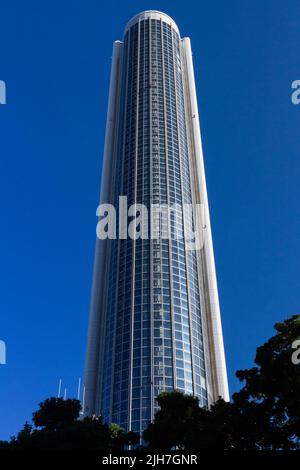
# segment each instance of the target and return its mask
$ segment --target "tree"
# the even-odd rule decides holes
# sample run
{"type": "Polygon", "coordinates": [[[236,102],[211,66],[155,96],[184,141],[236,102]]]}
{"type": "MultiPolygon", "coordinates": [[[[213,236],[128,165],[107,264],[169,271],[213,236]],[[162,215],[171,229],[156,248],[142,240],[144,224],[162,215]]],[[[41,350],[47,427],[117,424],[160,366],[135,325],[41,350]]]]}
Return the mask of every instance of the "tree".
{"type": "Polygon", "coordinates": [[[138,444],[140,438],[138,434],[132,431],[126,432],[117,424],[113,423],[109,426],[110,432],[111,442],[112,448],[117,449],[124,449],[125,447],[132,446],[138,444]]]}
{"type": "Polygon", "coordinates": [[[79,400],[73,399],[64,400],[61,398],[52,397],[39,404],[40,409],[33,413],[33,422],[36,427],[41,427],[47,430],[53,430],[57,428],[63,426],[68,425],[75,422],[79,417],[81,405],[79,400]]]}
{"type": "Polygon", "coordinates": [[[214,404],[209,410],[199,408],[197,399],[190,396],[185,396],[176,391],[169,394],[163,394],[158,397],[158,402],[160,409],[157,413],[154,421],[146,430],[143,435],[146,442],[153,448],[164,450],[176,447],[187,450],[252,450],[299,449],[300,445],[300,365],[293,364],[291,357],[293,352],[292,345],[294,341],[300,338],[300,315],[295,315],[281,323],[275,325],[276,334],[262,346],[257,349],[255,360],[256,366],[251,369],[238,371],[236,375],[244,384],[241,390],[233,395],[232,403],[227,403],[221,399],[214,404]]]}
{"type": "Polygon", "coordinates": [[[30,445],[32,436],[33,426],[31,425],[26,421],[24,425],[22,430],[18,433],[16,439],[11,441],[18,446],[24,448],[22,449],[30,448],[30,445]]]}
{"type": "MultiPolygon", "coordinates": [[[[199,407],[198,399],[176,391],[161,394],[157,399],[160,408],[155,417],[154,422],[150,424],[143,434],[144,439],[152,449],[158,452],[176,448],[190,452],[198,452],[204,450],[283,450],[300,449],[300,365],[292,362],[293,343],[300,338],[300,316],[296,315],[275,326],[276,334],[257,350],[254,368],[238,371],[236,375],[243,384],[240,391],[234,394],[231,404],[220,399],[208,409],[199,407]]],[[[117,451],[138,444],[140,436],[132,432],[126,432],[116,424],[107,425],[98,417],[80,419],[80,401],[72,399],[66,400],[52,397],[39,404],[39,410],[33,413],[33,426],[26,423],[21,431],[9,442],[0,441],[0,449],[69,450],[117,451]]]]}
{"type": "Polygon", "coordinates": [[[163,393],[157,397],[157,401],[160,408],[156,414],[154,422],[149,424],[148,428],[144,431],[143,436],[144,440],[149,443],[150,447],[163,451],[176,447],[184,450],[187,446],[188,436],[194,432],[197,425],[197,419],[201,410],[199,407],[198,399],[191,396],[185,395],[177,391],[169,393],[163,393]]]}
{"type": "Polygon", "coordinates": [[[244,385],[241,390],[233,395],[233,403],[240,413],[247,416],[247,421],[251,421],[255,415],[260,427],[255,429],[257,448],[268,449],[291,449],[298,448],[300,440],[300,366],[292,363],[292,345],[294,341],[300,338],[300,315],[294,315],[283,322],[275,324],[276,334],[263,345],[257,349],[255,360],[256,366],[250,369],[238,371],[236,375],[244,385]]]}
{"type": "Polygon", "coordinates": [[[11,439],[10,443],[0,442],[0,449],[8,448],[15,449],[48,450],[80,450],[106,452],[111,449],[121,450],[126,446],[135,444],[139,441],[139,437],[136,433],[128,432],[126,433],[123,429],[116,425],[109,426],[102,422],[102,418],[96,416],[79,419],[81,406],[79,401],[74,399],[64,400],[60,398],[50,397],[39,404],[39,409],[33,413],[33,419],[34,427],[26,422],[23,428],[17,435],[11,439]]]}

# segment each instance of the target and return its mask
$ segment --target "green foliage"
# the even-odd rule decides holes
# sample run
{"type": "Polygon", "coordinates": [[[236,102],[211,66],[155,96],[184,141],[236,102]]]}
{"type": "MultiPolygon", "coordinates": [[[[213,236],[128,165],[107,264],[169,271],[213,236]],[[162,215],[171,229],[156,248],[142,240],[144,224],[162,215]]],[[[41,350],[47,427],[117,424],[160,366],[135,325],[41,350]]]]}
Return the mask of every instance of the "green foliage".
{"type": "Polygon", "coordinates": [[[294,365],[291,359],[292,353],[292,344],[295,340],[300,338],[300,315],[295,315],[283,322],[275,324],[276,334],[263,345],[257,349],[255,360],[256,367],[235,373],[239,379],[244,385],[240,392],[233,394],[233,403],[239,410],[241,415],[246,416],[248,422],[252,424],[257,448],[270,449],[291,449],[299,447],[300,435],[300,365],[294,365]]]}
{"type": "Polygon", "coordinates": [[[177,391],[170,393],[162,393],[157,399],[160,409],[156,414],[154,423],[150,424],[143,434],[144,440],[150,444],[150,447],[163,451],[173,447],[186,448],[188,436],[193,433],[197,424],[197,419],[198,415],[201,411],[198,404],[198,399],[190,396],[184,395],[177,391]]]}
{"type": "Polygon", "coordinates": [[[232,403],[226,403],[221,399],[208,410],[199,408],[197,399],[174,392],[170,394],[163,394],[158,397],[160,408],[155,417],[154,421],[145,431],[143,437],[150,447],[160,450],[168,450],[175,447],[189,451],[212,450],[274,450],[279,449],[286,450],[299,449],[300,445],[300,365],[293,365],[291,358],[293,352],[291,343],[300,338],[300,316],[296,315],[282,322],[275,325],[276,334],[262,346],[257,349],[255,361],[256,366],[251,369],[237,372],[237,376],[244,384],[241,390],[233,395],[232,403]]]}
{"type": "Polygon", "coordinates": [[[80,411],[81,407],[79,400],[73,399],[64,400],[61,398],[52,397],[39,404],[40,407],[39,410],[33,413],[33,422],[36,427],[41,427],[46,430],[53,430],[65,425],[72,423],[79,418],[80,411]]]}
{"type": "MultiPolygon", "coordinates": [[[[300,448],[300,365],[294,365],[291,359],[293,351],[292,345],[295,340],[300,338],[300,316],[297,315],[275,325],[276,334],[257,350],[255,361],[255,367],[237,372],[237,376],[243,385],[240,391],[234,394],[231,404],[220,399],[209,409],[200,408],[197,398],[185,395],[177,391],[162,394],[157,398],[160,408],[155,417],[154,422],[150,424],[143,434],[144,439],[155,452],[170,450],[176,448],[190,452],[199,452],[203,450],[291,450],[300,448]]],[[[126,432],[116,424],[107,425],[98,417],[80,419],[80,401],[72,399],[66,400],[52,397],[39,404],[39,408],[33,415],[34,426],[26,423],[21,431],[8,442],[0,441],[0,449],[69,450],[117,451],[138,444],[139,436],[132,432],[126,432]]]]}
{"type": "MultiPolygon", "coordinates": [[[[41,430],[34,429],[31,435],[29,448],[37,450],[86,450],[103,451],[110,447],[110,436],[108,426],[103,424],[100,419],[86,418],[82,420],[77,420],[71,423],[65,424],[61,427],[58,426],[54,429],[47,429],[45,428],[41,430]]],[[[16,447],[19,448],[24,448],[17,438],[16,447]]]]}
{"type": "Polygon", "coordinates": [[[127,432],[124,431],[118,424],[112,423],[109,427],[112,447],[117,449],[121,449],[125,448],[130,445],[137,445],[140,439],[138,434],[131,431],[127,432]]]}
{"type": "Polygon", "coordinates": [[[116,425],[109,426],[103,423],[101,417],[86,417],[82,419],[78,419],[80,415],[80,402],[74,399],[62,400],[64,399],[51,397],[40,404],[38,410],[33,413],[33,419],[34,427],[26,423],[17,436],[12,438],[10,442],[0,442],[0,449],[56,450],[80,450],[106,452],[111,449],[120,450],[129,444],[138,442],[139,436],[134,433],[125,433],[124,430],[116,425]]]}

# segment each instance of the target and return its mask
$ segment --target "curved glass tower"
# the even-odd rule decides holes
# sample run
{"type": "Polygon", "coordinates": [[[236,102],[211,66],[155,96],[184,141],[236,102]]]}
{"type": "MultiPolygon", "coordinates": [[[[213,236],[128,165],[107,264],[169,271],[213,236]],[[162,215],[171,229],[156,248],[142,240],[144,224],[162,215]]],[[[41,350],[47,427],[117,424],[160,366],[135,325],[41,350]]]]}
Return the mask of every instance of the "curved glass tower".
{"type": "MultiPolygon", "coordinates": [[[[184,232],[188,228],[202,234],[203,242],[199,249],[190,249],[186,237],[128,238],[120,228],[115,239],[97,240],[87,349],[84,410],[86,414],[102,414],[104,421],[117,423],[126,429],[142,431],[153,417],[157,409],[155,398],[161,392],[176,389],[198,397],[201,406],[208,406],[220,396],[228,400],[228,388],[206,187],[190,40],[181,38],[178,28],[170,17],[158,11],[146,11],[134,17],[126,26],[123,41],[114,42],[101,190],[101,203],[110,203],[116,207],[117,221],[120,216],[119,196],[127,196],[127,205],[142,204],[148,207],[162,205],[181,207],[185,205],[202,205],[201,217],[197,218],[193,212],[175,209],[167,218],[167,234],[171,234],[180,226],[184,232]]],[[[153,219],[149,214],[147,222],[151,230],[153,219]]]]}

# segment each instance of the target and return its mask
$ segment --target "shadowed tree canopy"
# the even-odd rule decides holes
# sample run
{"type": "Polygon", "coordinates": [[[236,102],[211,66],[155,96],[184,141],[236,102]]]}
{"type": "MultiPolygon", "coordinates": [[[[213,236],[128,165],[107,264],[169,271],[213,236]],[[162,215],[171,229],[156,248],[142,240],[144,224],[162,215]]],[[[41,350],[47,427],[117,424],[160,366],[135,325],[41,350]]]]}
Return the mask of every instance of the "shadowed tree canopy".
{"type": "MultiPolygon", "coordinates": [[[[257,349],[254,368],[238,371],[236,375],[243,384],[241,390],[233,395],[232,402],[228,403],[221,399],[209,409],[200,408],[196,397],[184,395],[177,391],[162,394],[157,398],[160,408],[155,417],[154,422],[150,424],[143,434],[144,440],[153,451],[164,451],[176,448],[190,452],[199,452],[203,450],[285,450],[300,449],[300,363],[291,360],[294,354],[293,343],[300,338],[300,315],[295,315],[281,323],[275,324],[275,335],[257,349]]],[[[80,413],[80,401],[73,399],[64,400],[52,397],[39,404],[39,408],[33,415],[33,426],[25,422],[24,428],[9,442],[0,441],[0,449],[74,450],[117,451],[139,443],[139,436],[132,432],[126,432],[115,424],[108,425],[103,423],[100,417],[79,419],[80,413]]]]}
{"type": "Polygon", "coordinates": [[[263,345],[257,349],[255,360],[256,366],[250,369],[238,371],[236,375],[244,385],[241,390],[233,395],[233,404],[239,412],[242,417],[244,413],[245,428],[247,421],[253,426],[252,447],[271,449],[291,449],[299,447],[300,437],[300,364],[295,364],[292,360],[294,341],[300,339],[300,315],[294,315],[283,322],[275,324],[276,334],[263,345]]]}
{"type": "Polygon", "coordinates": [[[163,451],[176,446],[181,449],[186,449],[190,435],[196,430],[199,420],[199,415],[202,411],[198,403],[198,399],[191,396],[185,395],[177,391],[170,393],[162,393],[157,399],[160,409],[156,414],[154,423],[148,426],[143,435],[145,441],[149,443],[151,448],[163,451]]]}
{"type": "Polygon", "coordinates": [[[80,402],[75,399],[64,400],[61,398],[52,397],[39,404],[39,410],[33,413],[33,421],[35,428],[27,422],[17,436],[12,438],[10,442],[0,442],[0,449],[56,450],[81,450],[105,452],[109,450],[121,450],[126,446],[135,444],[139,441],[139,437],[136,433],[130,432],[126,432],[118,426],[113,424],[109,426],[103,423],[101,417],[87,417],[79,419],[81,407],[80,402]]]}
{"type": "Polygon", "coordinates": [[[256,366],[250,369],[237,372],[237,376],[244,384],[241,390],[233,395],[232,403],[226,403],[221,399],[208,410],[198,408],[198,399],[175,392],[169,394],[163,394],[158,397],[160,408],[153,422],[144,433],[144,439],[153,448],[164,450],[176,447],[187,450],[254,450],[299,449],[300,443],[300,364],[292,363],[293,342],[300,338],[300,315],[295,315],[281,323],[275,325],[276,334],[257,350],[255,361],[256,366]]]}
{"type": "Polygon", "coordinates": [[[77,420],[79,416],[81,408],[80,402],[78,400],[74,399],[63,400],[62,398],[56,398],[52,397],[39,404],[40,409],[33,413],[33,422],[36,427],[41,427],[47,430],[52,430],[62,426],[70,424],[77,420]]]}

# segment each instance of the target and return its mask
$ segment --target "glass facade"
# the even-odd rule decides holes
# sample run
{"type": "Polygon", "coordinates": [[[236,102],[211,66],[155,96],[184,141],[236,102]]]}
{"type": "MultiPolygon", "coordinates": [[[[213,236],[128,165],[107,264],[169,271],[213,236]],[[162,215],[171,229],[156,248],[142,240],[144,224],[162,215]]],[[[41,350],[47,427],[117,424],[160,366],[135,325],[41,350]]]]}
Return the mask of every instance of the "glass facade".
{"type": "MultiPolygon", "coordinates": [[[[109,268],[109,290],[107,295],[101,410],[105,421],[118,423],[126,429],[141,431],[146,427],[157,409],[155,398],[161,392],[176,389],[198,397],[201,405],[207,405],[207,398],[197,260],[195,251],[187,250],[184,238],[176,241],[175,236],[170,239],[147,240],[143,239],[111,240],[109,268]]],[[[150,204],[175,204],[192,203],[189,156],[187,138],[180,44],[180,38],[177,31],[164,21],[149,18],[137,22],[127,30],[124,40],[121,74],[121,93],[118,129],[114,203],[117,208],[119,195],[127,196],[129,205],[140,202],[150,208],[150,204]]],[[[193,224],[192,215],[184,217],[180,210],[170,215],[168,228],[172,235],[180,224],[193,224]]],[[[149,227],[151,222],[149,209],[149,227]]]]}
{"type": "Polygon", "coordinates": [[[117,229],[117,239],[104,241],[97,240],[86,364],[84,413],[89,414],[101,414],[105,422],[117,423],[125,429],[142,432],[153,418],[157,409],[156,397],[163,391],[177,390],[198,397],[200,406],[208,406],[220,396],[228,398],[227,378],[209,216],[190,44],[187,38],[181,39],[176,24],[164,13],[150,11],[141,13],[131,20],[125,30],[123,42],[117,41],[114,46],[105,145],[101,202],[113,204],[119,221],[119,196],[127,196],[127,205],[142,204],[148,208],[147,219],[150,234],[161,215],[151,212],[151,207],[171,207],[164,233],[156,238],[125,238],[117,229]],[[192,211],[182,210],[183,205],[196,203],[204,205],[206,234],[201,250],[189,249],[186,233],[202,230],[192,211]],[[178,230],[184,237],[176,237],[178,230]]]}

